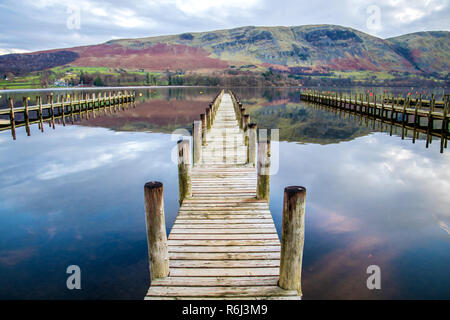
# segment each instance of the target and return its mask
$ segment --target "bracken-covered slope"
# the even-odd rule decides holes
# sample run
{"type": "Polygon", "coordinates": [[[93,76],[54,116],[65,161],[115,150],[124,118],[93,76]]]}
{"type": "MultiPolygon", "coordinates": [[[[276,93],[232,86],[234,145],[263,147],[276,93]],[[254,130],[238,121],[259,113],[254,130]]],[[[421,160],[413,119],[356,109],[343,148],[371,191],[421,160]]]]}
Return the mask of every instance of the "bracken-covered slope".
{"type": "Polygon", "coordinates": [[[411,62],[417,69],[427,73],[436,73],[441,75],[445,75],[449,73],[450,53],[450,33],[446,31],[433,31],[431,32],[420,32],[387,39],[387,41],[391,43],[396,51],[398,52],[411,62]]]}
{"type": "MultiPolygon", "coordinates": [[[[45,51],[44,53],[73,52],[78,56],[72,61],[67,62],[61,59],[61,65],[66,64],[89,67],[109,67],[129,69],[143,69],[151,71],[179,70],[206,73],[232,68],[239,68],[243,70],[262,70],[270,68],[300,73],[325,73],[331,70],[346,71],[360,70],[365,71],[393,71],[423,74],[433,73],[445,76],[449,71],[449,32],[427,32],[411,34],[389,39],[381,39],[350,28],[332,25],[307,25],[294,27],[243,27],[232,29],[145,38],[116,40],[97,45],[45,51]]],[[[7,66],[13,55],[0,56],[0,72],[16,72],[7,66]]],[[[45,65],[39,63],[28,71],[45,70],[45,65]]],[[[20,55],[38,59],[43,52],[20,55]]],[[[47,68],[53,67],[56,61],[51,61],[47,68]]]]}

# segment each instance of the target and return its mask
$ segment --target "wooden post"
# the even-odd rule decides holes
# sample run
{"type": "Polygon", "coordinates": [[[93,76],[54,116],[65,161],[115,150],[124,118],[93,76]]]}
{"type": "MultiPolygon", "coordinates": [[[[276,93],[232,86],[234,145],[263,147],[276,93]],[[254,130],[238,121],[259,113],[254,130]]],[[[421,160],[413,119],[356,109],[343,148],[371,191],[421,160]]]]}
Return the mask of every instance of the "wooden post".
{"type": "Polygon", "coordinates": [[[257,174],[257,199],[263,199],[269,202],[270,168],[270,155],[269,157],[270,149],[270,141],[261,139],[261,136],[258,145],[258,151],[257,174]]]}
{"type": "MultiPolygon", "coordinates": [[[[92,93],[93,101],[93,106],[92,110],[93,118],[97,117],[96,116],[95,108],[97,107],[95,105],[96,93],[92,93]]],[[[98,106],[100,109],[100,103],[99,101],[99,106],[98,106]]]]}
{"type": "Polygon", "coordinates": [[[15,122],[14,105],[13,100],[10,96],[8,100],[9,100],[10,114],[10,123],[12,136],[15,141],[16,139],[15,122]]]}
{"type": "Polygon", "coordinates": [[[194,121],[193,126],[193,163],[194,165],[200,162],[201,158],[202,138],[202,122],[197,120],[198,121],[194,121]]]}
{"type": "Polygon", "coordinates": [[[40,126],[41,132],[44,132],[43,114],[42,103],[42,97],[40,96],[37,97],[39,106],[39,112],[40,126]]]}
{"type": "Polygon", "coordinates": [[[443,116],[441,132],[441,146],[440,151],[442,154],[445,147],[445,143],[447,138],[447,130],[448,124],[447,120],[448,108],[448,100],[445,96],[444,99],[444,103],[443,116]]]}
{"type": "Polygon", "coordinates": [[[247,162],[251,165],[249,166],[255,167],[256,163],[256,158],[257,138],[257,125],[254,123],[250,123],[248,126],[248,157],[247,162]]]}
{"type": "Polygon", "coordinates": [[[432,94],[430,102],[428,117],[427,135],[426,140],[426,149],[432,141],[432,132],[434,128],[433,127],[433,116],[432,114],[434,110],[435,99],[434,98],[434,94],[432,94]]]}
{"type": "Polygon", "coordinates": [[[297,290],[300,296],[302,296],[301,283],[302,260],[304,243],[305,221],[305,208],[306,188],[298,186],[289,186],[284,189],[283,213],[282,222],[281,245],[280,271],[279,284],[280,287],[287,290],[297,290]]]}
{"type": "Polygon", "coordinates": [[[202,145],[205,146],[206,144],[206,116],[205,114],[201,114],[200,116],[202,124],[201,128],[202,130],[202,145]]]}
{"type": "Polygon", "coordinates": [[[54,103],[54,97],[52,92],[50,95],[51,102],[50,100],[51,106],[51,116],[52,128],[55,129],[55,120],[54,103]]]}
{"type": "Polygon", "coordinates": [[[244,143],[247,147],[248,143],[248,127],[250,120],[250,115],[243,115],[243,121],[244,139],[244,143]]]}
{"type": "Polygon", "coordinates": [[[206,125],[208,130],[211,129],[212,122],[211,113],[211,108],[209,107],[207,108],[206,109],[206,125]]]}
{"type": "Polygon", "coordinates": [[[28,105],[28,97],[23,97],[24,113],[24,118],[26,126],[26,131],[28,136],[30,136],[29,118],[28,105]]]}
{"type": "Polygon", "coordinates": [[[184,199],[192,196],[191,170],[190,165],[191,165],[190,144],[190,140],[179,140],[177,144],[178,148],[178,161],[179,183],[179,195],[180,199],[179,200],[181,205],[184,199]]]}
{"type": "Polygon", "coordinates": [[[74,108],[73,100],[72,96],[69,96],[70,102],[70,107],[71,113],[70,111],[71,120],[72,125],[74,122],[74,112],[73,114],[74,108]]]}
{"type": "Polygon", "coordinates": [[[169,260],[167,238],[165,223],[163,192],[163,184],[159,182],[147,182],[144,187],[147,234],[150,276],[151,280],[159,278],[163,278],[169,276],[169,260]]]}
{"type": "Polygon", "coordinates": [[[244,129],[243,118],[245,114],[245,110],[247,109],[240,107],[240,113],[239,122],[240,128],[243,130],[244,129]]]}
{"type": "Polygon", "coordinates": [[[64,102],[65,98],[64,95],[61,95],[61,105],[62,117],[62,121],[64,127],[65,125],[65,109],[64,102]]]}

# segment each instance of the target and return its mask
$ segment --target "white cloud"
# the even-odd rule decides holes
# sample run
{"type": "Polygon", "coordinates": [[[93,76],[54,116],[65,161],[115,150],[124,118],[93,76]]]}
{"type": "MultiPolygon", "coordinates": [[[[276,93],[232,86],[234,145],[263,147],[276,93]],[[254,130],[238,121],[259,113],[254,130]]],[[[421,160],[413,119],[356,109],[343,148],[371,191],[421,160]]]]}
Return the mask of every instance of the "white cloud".
{"type": "Polygon", "coordinates": [[[379,37],[387,37],[425,30],[450,30],[449,0],[380,0],[312,1],[280,0],[275,2],[268,0],[219,0],[215,1],[201,0],[169,0],[165,1],[149,0],[130,0],[126,2],[115,0],[107,1],[91,0],[5,0],[1,3],[0,22],[7,31],[0,34],[0,53],[13,50],[27,50],[32,51],[102,43],[111,39],[143,37],[231,28],[249,25],[266,26],[292,26],[308,24],[336,24],[355,28],[372,34],[376,32],[379,37]],[[80,30],[67,30],[66,23],[69,15],[67,11],[68,6],[78,6],[80,10],[80,30]],[[375,29],[367,27],[369,16],[367,8],[374,5],[380,8],[380,22],[375,29]]]}
{"type": "Polygon", "coordinates": [[[2,55],[14,53],[24,53],[29,52],[28,50],[13,48],[0,48],[0,55],[2,55]]]}

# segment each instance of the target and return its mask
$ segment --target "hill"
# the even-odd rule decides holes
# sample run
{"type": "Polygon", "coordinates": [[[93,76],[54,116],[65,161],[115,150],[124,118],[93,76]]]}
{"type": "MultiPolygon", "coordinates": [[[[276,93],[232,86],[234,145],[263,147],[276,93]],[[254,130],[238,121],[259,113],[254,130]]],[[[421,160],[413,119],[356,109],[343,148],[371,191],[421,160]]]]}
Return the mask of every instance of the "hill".
{"type": "Polygon", "coordinates": [[[164,36],[109,41],[103,44],[45,51],[26,54],[17,54],[0,56],[0,74],[26,74],[30,72],[48,70],[56,66],[84,68],[88,74],[91,68],[97,72],[99,67],[106,68],[111,73],[141,72],[141,77],[150,72],[165,77],[167,84],[173,84],[168,77],[176,75],[178,79],[184,79],[181,84],[191,84],[184,82],[194,75],[203,75],[220,77],[241,76],[257,76],[256,83],[279,80],[300,81],[318,76],[333,80],[351,79],[356,80],[392,80],[403,77],[413,78],[417,80],[429,78],[448,80],[450,32],[421,32],[388,39],[381,39],[351,28],[333,25],[307,25],[292,27],[257,27],[249,26],[232,29],[164,36]]]}

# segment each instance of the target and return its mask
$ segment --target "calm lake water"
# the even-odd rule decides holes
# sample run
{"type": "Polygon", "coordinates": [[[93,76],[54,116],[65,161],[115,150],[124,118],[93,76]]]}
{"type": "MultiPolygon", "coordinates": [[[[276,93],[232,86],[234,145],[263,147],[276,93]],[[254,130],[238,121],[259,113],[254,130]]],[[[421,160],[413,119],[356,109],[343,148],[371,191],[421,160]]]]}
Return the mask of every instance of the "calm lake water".
{"type": "MultiPolygon", "coordinates": [[[[42,134],[35,125],[31,129],[31,136],[27,137],[24,128],[18,128],[16,141],[12,140],[10,132],[0,132],[0,299],[142,299],[148,288],[149,280],[143,192],[145,182],[155,180],[164,182],[165,212],[169,232],[178,212],[178,187],[177,166],[170,160],[178,135],[169,134],[177,128],[189,128],[219,90],[203,88],[165,89],[139,89],[136,108],[52,129],[47,126],[42,134]],[[73,264],[81,266],[82,290],[66,289],[66,267],[73,264]]],[[[447,149],[441,155],[437,139],[427,149],[422,138],[413,145],[410,135],[401,140],[401,130],[391,136],[375,124],[339,114],[329,109],[320,109],[299,100],[299,91],[292,89],[236,89],[252,119],[260,127],[280,129],[278,173],[270,177],[270,205],[276,226],[280,234],[283,188],[289,185],[301,185],[307,187],[306,229],[303,269],[303,299],[450,299],[450,154],[447,149]],[[381,290],[368,290],[366,285],[368,265],[378,265],[381,269],[381,290]]],[[[25,93],[13,93],[15,100],[20,100],[25,93]]]]}

